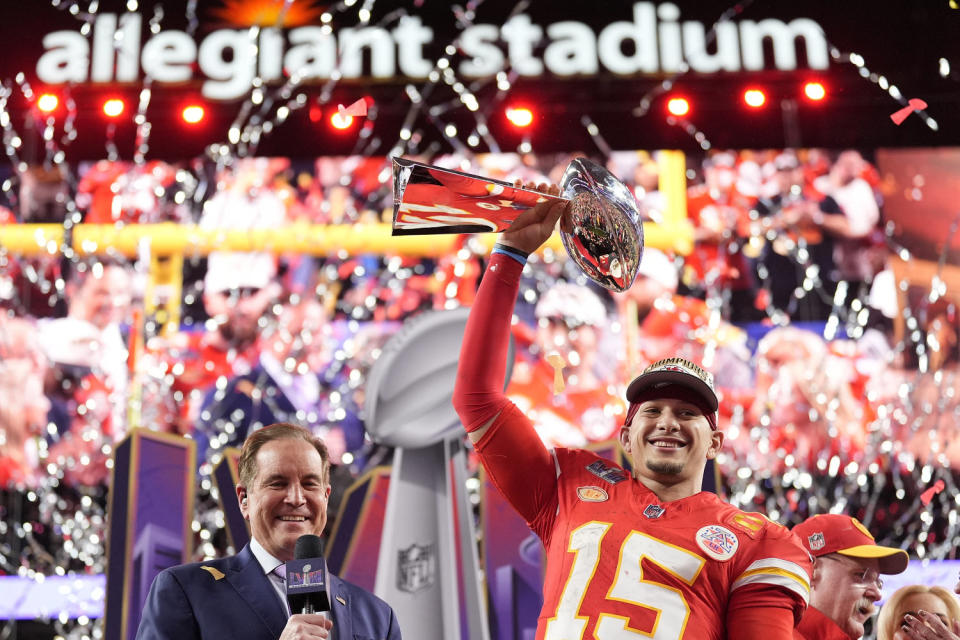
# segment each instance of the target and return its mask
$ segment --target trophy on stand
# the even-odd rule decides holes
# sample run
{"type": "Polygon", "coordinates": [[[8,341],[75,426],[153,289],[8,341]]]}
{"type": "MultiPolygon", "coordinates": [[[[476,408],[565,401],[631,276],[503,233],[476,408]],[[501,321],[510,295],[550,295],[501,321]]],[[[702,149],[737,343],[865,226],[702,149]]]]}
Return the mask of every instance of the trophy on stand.
{"type": "MultiPolygon", "coordinates": [[[[424,312],[407,320],[398,332],[385,344],[368,377],[365,405],[367,432],[374,441],[395,448],[379,550],[374,592],[394,607],[408,637],[424,640],[489,640],[482,573],[480,569],[472,505],[466,497],[467,453],[464,444],[464,431],[451,403],[461,345],[470,309],[462,308],[424,312]]],[[[512,342],[507,355],[505,388],[513,367],[514,353],[512,342]]]]}
{"type": "Polygon", "coordinates": [[[440,233],[502,232],[524,211],[541,202],[553,199],[567,200],[571,203],[561,219],[560,230],[561,240],[568,254],[591,280],[608,289],[619,292],[629,289],[637,274],[643,251],[643,230],[636,201],[631,191],[605,168],[585,158],[576,158],[567,167],[560,182],[562,198],[514,186],[510,183],[425,164],[402,158],[393,158],[394,182],[393,235],[418,235],[440,233]]]}

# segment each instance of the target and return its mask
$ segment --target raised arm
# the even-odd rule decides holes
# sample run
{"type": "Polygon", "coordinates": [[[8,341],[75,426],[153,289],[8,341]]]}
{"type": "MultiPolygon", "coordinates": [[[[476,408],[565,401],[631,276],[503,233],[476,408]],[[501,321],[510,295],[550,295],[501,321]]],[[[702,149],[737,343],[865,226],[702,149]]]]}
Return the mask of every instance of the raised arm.
{"type": "Polygon", "coordinates": [[[553,458],[541,442],[528,418],[512,404],[503,392],[512,315],[526,254],[536,249],[548,237],[564,207],[563,203],[545,204],[526,212],[518,218],[511,230],[500,237],[504,247],[496,249],[485,274],[469,317],[460,356],[453,402],[491,480],[526,521],[532,525],[546,505],[556,503],[556,476],[553,458]]]}
{"type": "MultiPolygon", "coordinates": [[[[503,392],[511,318],[519,286],[519,280],[525,258],[548,239],[566,205],[561,201],[548,201],[538,205],[520,215],[506,232],[502,234],[488,267],[469,318],[461,351],[453,400],[454,405],[472,442],[476,443],[481,440],[494,420],[509,402],[503,392]]],[[[547,193],[556,194],[558,188],[552,187],[547,193]]]]}

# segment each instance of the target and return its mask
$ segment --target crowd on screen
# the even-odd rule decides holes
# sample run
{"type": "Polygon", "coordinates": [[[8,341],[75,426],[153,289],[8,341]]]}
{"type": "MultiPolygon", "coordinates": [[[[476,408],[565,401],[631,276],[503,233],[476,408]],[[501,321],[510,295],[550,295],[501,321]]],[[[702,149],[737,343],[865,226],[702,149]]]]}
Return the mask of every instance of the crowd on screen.
{"type": "MultiPolygon", "coordinates": [[[[892,466],[941,456],[960,466],[960,444],[952,442],[951,405],[934,412],[921,410],[944,397],[944,381],[918,375],[918,344],[927,346],[926,371],[953,371],[957,358],[957,316],[952,301],[926,306],[913,339],[893,334],[899,299],[887,260],[894,248],[883,221],[883,182],[877,169],[857,151],[719,152],[689,162],[685,208],[696,240],[690,256],[647,247],[636,284],[622,296],[593,288],[563,260],[533,259],[524,280],[514,333],[520,355],[508,393],[519,406],[536,406],[539,435],[550,445],[581,446],[615,437],[626,410],[616,381],[660,358],[679,354],[714,371],[723,400],[719,426],[729,435],[719,467],[729,478],[746,468],[765,478],[795,468],[812,474],[892,466]],[[564,358],[564,389],[557,391],[548,355],[557,352],[564,358]]],[[[102,486],[108,481],[111,450],[134,423],[197,439],[201,472],[258,427],[272,422],[297,421],[325,438],[346,479],[390,454],[365,435],[363,383],[377,352],[404,319],[422,310],[471,304],[484,259],[465,244],[455,255],[437,260],[384,255],[328,256],[218,252],[185,260],[180,323],[174,328],[145,312],[149,262],[118,256],[0,255],[0,433],[0,484],[27,489],[54,471],[73,486],[102,486]]],[[[97,162],[64,176],[64,169],[32,168],[19,176],[19,190],[3,214],[7,224],[74,221],[105,224],[174,222],[207,228],[249,230],[296,223],[341,224],[390,219],[391,167],[381,158],[319,159],[312,163],[251,157],[220,169],[199,164],[97,162]]],[[[506,154],[428,160],[493,178],[556,181],[569,157],[506,154]]],[[[607,165],[632,188],[645,219],[656,224],[668,216],[666,197],[660,192],[656,154],[617,152],[607,165]]]]}

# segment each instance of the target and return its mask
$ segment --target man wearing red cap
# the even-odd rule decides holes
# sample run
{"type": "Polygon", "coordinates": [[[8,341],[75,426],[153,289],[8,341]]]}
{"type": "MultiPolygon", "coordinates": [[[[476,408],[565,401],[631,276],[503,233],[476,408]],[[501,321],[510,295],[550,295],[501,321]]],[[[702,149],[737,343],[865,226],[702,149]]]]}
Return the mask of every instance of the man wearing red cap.
{"type": "Polygon", "coordinates": [[[491,480],[544,543],[547,554],[543,607],[538,622],[536,640],[628,638],[666,640],[789,640],[806,604],[809,592],[810,559],[791,533],[757,514],[742,512],[701,489],[706,462],[720,452],[724,435],[716,429],[717,400],[711,375],[689,361],[676,357],[654,363],[629,385],[626,396],[631,405],[619,438],[632,463],[633,477],[619,466],[588,451],[573,449],[546,450],[529,420],[502,392],[513,307],[525,258],[548,238],[566,206],[562,202],[538,206],[520,215],[495,248],[467,324],[453,401],[491,480]]]}
{"type": "Polygon", "coordinates": [[[908,556],[904,550],[877,545],[869,531],[855,518],[838,514],[815,515],[795,526],[793,532],[814,558],[810,597],[810,602],[794,637],[801,640],[857,640],[863,636],[865,623],[875,612],[874,603],[882,597],[882,574],[899,574],[907,568],[908,556]]]}

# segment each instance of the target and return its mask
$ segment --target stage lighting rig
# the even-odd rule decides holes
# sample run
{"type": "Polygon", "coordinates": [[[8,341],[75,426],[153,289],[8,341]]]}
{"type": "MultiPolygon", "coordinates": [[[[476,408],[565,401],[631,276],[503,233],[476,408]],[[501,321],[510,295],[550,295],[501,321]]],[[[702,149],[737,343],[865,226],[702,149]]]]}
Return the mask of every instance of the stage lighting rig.
{"type": "Polygon", "coordinates": [[[533,111],[527,107],[507,107],[505,111],[505,115],[508,120],[514,127],[521,128],[529,127],[533,122],[533,111]]]}
{"type": "Polygon", "coordinates": [[[102,111],[105,116],[109,118],[116,118],[123,114],[125,110],[125,105],[124,101],[118,98],[109,98],[103,102],[102,111]]]}
{"type": "Polygon", "coordinates": [[[36,106],[42,113],[49,114],[55,111],[59,105],[59,99],[55,94],[49,93],[44,93],[38,96],[36,106]]]}
{"type": "Polygon", "coordinates": [[[766,104],[766,94],[762,89],[756,88],[750,88],[743,92],[743,101],[745,105],[752,109],[758,109],[762,107],[766,104]]]}
{"type": "Polygon", "coordinates": [[[822,83],[815,81],[805,82],[803,89],[803,93],[807,100],[814,102],[819,102],[825,99],[826,95],[826,88],[822,83]]]}
{"type": "Polygon", "coordinates": [[[196,104],[191,104],[184,107],[180,115],[185,123],[193,125],[198,124],[205,118],[205,110],[203,106],[196,104]]]}
{"type": "Polygon", "coordinates": [[[670,115],[681,117],[688,115],[691,109],[690,102],[684,97],[675,96],[670,98],[667,103],[667,109],[670,115]]]}
{"type": "Polygon", "coordinates": [[[339,111],[333,111],[330,117],[330,123],[336,130],[344,131],[348,129],[353,125],[354,117],[349,115],[341,115],[339,111]]]}

